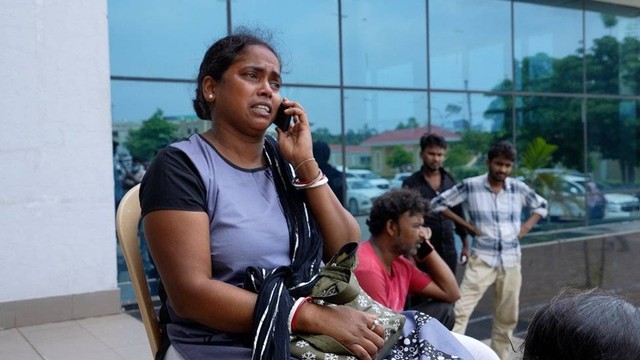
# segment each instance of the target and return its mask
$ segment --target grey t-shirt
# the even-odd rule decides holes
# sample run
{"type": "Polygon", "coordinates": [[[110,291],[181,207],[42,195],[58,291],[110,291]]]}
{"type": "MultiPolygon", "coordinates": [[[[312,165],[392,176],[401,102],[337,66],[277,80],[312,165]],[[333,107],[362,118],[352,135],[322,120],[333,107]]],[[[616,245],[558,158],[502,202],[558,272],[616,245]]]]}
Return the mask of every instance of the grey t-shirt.
{"type": "MultiPolygon", "coordinates": [[[[212,276],[216,279],[238,286],[242,285],[247,265],[268,269],[290,264],[288,226],[273,181],[273,175],[270,168],[242,169],[232,164],[222,157],[211,144],[199,135],[193,135],[187,139],[177,142],[160,151],[143,180],[140,194],[143,216],[153,211],[166,209],[207,212],[210,219],[210,244],[212,263],[212,276]]],[[[251,351],[248,335],[223,333],[177,316],[167,301],[171,321],[166,328],[172,343],[178,352],[187,359],[221,358],[228,359],[249,359],[251,351]]]]}

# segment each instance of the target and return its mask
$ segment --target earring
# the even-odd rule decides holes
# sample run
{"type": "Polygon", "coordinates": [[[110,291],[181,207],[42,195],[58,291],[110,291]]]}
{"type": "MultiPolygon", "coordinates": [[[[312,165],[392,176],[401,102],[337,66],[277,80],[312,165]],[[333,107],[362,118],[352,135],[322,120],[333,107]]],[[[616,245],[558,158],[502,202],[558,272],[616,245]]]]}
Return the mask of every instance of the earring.
{"type": "Polygon", "coordinates": [[[213,95],[211,94],[210,93],[208,97],[211,99],[213,98],[213,95]]]}

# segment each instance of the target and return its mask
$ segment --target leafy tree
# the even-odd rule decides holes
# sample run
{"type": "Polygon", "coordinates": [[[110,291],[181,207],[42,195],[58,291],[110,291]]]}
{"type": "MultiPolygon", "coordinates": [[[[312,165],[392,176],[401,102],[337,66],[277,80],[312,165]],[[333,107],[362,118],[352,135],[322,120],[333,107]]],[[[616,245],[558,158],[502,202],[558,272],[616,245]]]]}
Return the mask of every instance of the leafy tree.
{"type": "Polygon", "coordinates": [[[328,144],[335,144],[340,143],[340,136],[331,134],[328,128],[319,128],[317,129],[312,131],[312,137],[314,142],[316,141],[320,141],[324,142],[328,144]]]}
{"type": "Polygon", "coordinates": [[[537,137],[529,143],[521,154],[520,159],[521,157],[520,164],[521,168],[533,171],[536,169],[548,167],[552,159],[552,154],[558,149],[557,145],[550,144],[544,139],[540,137],[537,137]]]}
{"type": "Polygon", "coordinates": [[[396,130],[409,129],[417,128],[420,127],[415,117],[411,117],[407,120],[407,124],[406,125],[402,122],[401,122],[396,126],[396,130]]]}
{"type": "Polygon", "coordinates": [[[458,166],[463,166],[469,163],[472,159],[474,155],[465,145],[466,144],[459,142],[454,143],[450,143],[446,152],[446,156],[443,165],[446,168],[450,168],[458,166]]]}
{"type": "Polygon", "coordinates": [[[125,144],[133,158],[137,158],[144,162],[149,161],[153,158],[159,149],[176,140],[175,132],[178,129],[177,125],[172,124],[163,118],[163,111],[158,108],[151,117],[143,122],[142,127],[136,130],[130,130],[128,139],[125,144]]]}
{"type": "Polygon", "coordinates": [[[370,129],[366,123],[363,128],[356,131],[349,129],[345,135],[346,145],[359,145],[365,140],[373,136],[377,135],[378,131],[375,129],[371,128],[370,129]]]}
{"type": "Polygon", "coordinates": [[[389,167],[394,168],[401,170],[406,166],[412,164],[414,159],[412,153],[406,150],[402,146],[396,145],[393,149],[391,153],[387,158],[386,162],[389,167]]]}
{"type": "MultiPolygon", "coordinates": [[[[485,112],[485,116],[504,120],[499,136],[507,139],[512,130],[511,106],[515,107],[516,140],[523,145],[541,137],[558,146],[558,151],[553,152],[552,162],[574,169],[583,169],[585,156],[584,130],[586,125],[588,151],[600,153],[603,159],[613,159],[618,161],[624,182],[633,182],[635,178],[635,169],[640,163],[640,103],[632,100],[624,101],[593,98],[587,100],[587,123],[583,124],[581,115],[584,103],[582,97],[560,96],[535,97],[531,96],[514,97],[505,95],[496,97],[485,112]],[[616,134],[613,136],[604,136],[604,134],[616,134]]],[[[594,40],[590,47],[585,49],[579,48],[576,53],[562,58],[553,58],[545,54],[537,54],[516,62],[518,83],[514,84],[508,79],[494,87],[495,91],[515,90],[557,93],[579,94],[583,92],[583,70],[586,63],[587,89],[588,94],[640,94],[640,40],[630,35],[621,40],[609,35],[594,40]]],[[[604,16],[603,21],[607,28],[615,26],[617,18],[604,16]]]]}

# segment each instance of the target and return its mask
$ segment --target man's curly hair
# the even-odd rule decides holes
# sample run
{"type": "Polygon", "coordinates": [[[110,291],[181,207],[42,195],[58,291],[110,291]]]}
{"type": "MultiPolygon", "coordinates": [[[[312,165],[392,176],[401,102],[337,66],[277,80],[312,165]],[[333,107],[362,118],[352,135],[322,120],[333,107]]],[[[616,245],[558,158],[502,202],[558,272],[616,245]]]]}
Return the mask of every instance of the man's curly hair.
{"type": "Polygon", "coordinates": [[[396,223],[401,215],[408,211],[410,215],[419,214],[424,214],[429,210],[429,205],[416,190],[402,188],[390,190],[374,200],[367,224],[371,235],[376,236],[382,233],[388,220],[392,220],[396,223]]]}

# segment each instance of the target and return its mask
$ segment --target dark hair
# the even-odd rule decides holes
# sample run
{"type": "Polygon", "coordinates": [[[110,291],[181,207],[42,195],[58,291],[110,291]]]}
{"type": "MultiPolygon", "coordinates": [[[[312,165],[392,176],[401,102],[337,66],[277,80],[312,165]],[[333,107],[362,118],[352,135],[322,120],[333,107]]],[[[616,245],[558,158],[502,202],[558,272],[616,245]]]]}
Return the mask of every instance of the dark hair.
{"type": "Polygon", "coordinates": [[[324,164],[328,163],[330,157],[331,151],[329,145],[325,142],[321,141],[317,141],[313,143],[313,155],[316,160],[319,164],[324,164]]]}
{"type": "Polygon", "coordinates": [[[374,200],[367,223],[371,235],[376,236],[382,233],[388,220],[398,221],[401,215],[408,211],[411,215],[418,214],[423,214],[429,209],[428,204],[416,190],[410,189],[402,188],[390,190],[374,200]]]}
{"type": "Polygon", "coordinates": [[[420,139],[420,143],[421,151],[423,151],[427,148],[434,147],[442,148],[443,149],[447,149],[447,143],[443,136],[429,133],[425,133],[420,139]]]}
{"type": "Polygon", "coordinates": [[[215,42],[206,52],[201,63],[198,76],[196,80],[197,84],[193,101],[193,107],[198,117],[204,120],[211,120],[210,109],[209,105],[202,95],[202,80],[207,76],[211,76],[214,80],[219,81],[222,77],[224,73],[233,63],[236,59],[248,46],[255,45],[260,45],[269,49],[276,57],[280,61],[279,55],[268,42],[266,33],[261,35],[244,28],[239,28],[235,34],[227,36],[215,42]]]}
{"type": "Polygon", "coordinates": [[[640,308],[621,296],[599,289],[583,291],[572,289],[566,289],[552,299],[550,303],[538,310],[529,326],[523,346],[524,350],[523,360],[579,359],[584,360],[611,359],[626,360],[637,359],[640,352],[640,308]]]}
{"type": "Polygon", "coordinates": [[[517,154],[515,147],[511,143],[507,141],[500,141],[489,149],[488,154],[488,160],[490,161],[497,157],[503,157],[510,160],[515,162],[517,154]]]}

